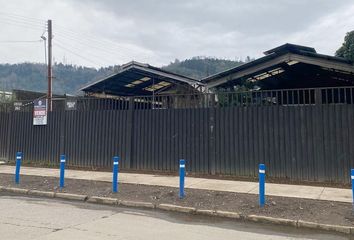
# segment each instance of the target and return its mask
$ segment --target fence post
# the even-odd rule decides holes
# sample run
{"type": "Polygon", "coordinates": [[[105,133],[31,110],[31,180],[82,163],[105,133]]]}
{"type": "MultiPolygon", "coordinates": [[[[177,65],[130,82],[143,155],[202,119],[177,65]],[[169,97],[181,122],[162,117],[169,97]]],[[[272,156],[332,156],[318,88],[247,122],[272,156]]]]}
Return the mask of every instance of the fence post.
{"type": "Polygon", "coordinates": [[[322,104],[322,94],[321,89],[316,89],[314,90],[315,92],[315,104],[318,105],[322,104]]]}
{"type": "Polygon", "coordinates": [[[216,174],[216,157],[215,138],[215,115],[216,117],[215,108],[215,94],[210,94],[210,98],[211,105],[209,109],[208,107],[208,113],[209,120],[208,124],[209,130],[209,149],[208,147],[209,153],[209,169],[208,169],[211,174],[214,175],[216,174]]]}
{"type": "Polygon", "coordinates": [[[185,161],[184,159],[180,159],[179,166],[180,183],[179,184],[180,189],[179,194],[179,198],[181,199],[185,197],[184,189],[185,177],[185,161]]]}
{"type": "Polygon", "coordinates": [[[113,159],[113,177],[112,186],[112,190],[114,193],[118,192],[118,179],[119,163],[119,158],[118,156],[114,156],[113,159]]]}
{"type": "Polygon", "coordinates": [[[64,182],[65,166],[66,159],[65,155],[61,155],[60,158],[60,188],[61,190],[64,186],[64,182]]]}
{"type": "Polygon", "coordinates": [[[16,163],[15,178],[15,183],[18,184],[19,184],[20,180],[20,171],[22,156],[22,152],[17,152],[16,155],[16,163]]]}
{"type": "MultiPolygon", "coordinates": [[[[59,148],[59,152],[63,153],[64,151],[65,153],[65,138],[66,120],[66,116],[65,103],[65,99],[64,101],[64,109],[60,110],[62,109],[57,110],[59,111],[60,125],[60,137],[59,148]]],[[[53,115],[53,112],[49,113],[52,115],[53,115]]],[[[61,101],[63,100],[59,100],[57,101],[61,101]]],[[[54,156],[53,157],[54,159],[54,156]]]]}
{"type": "Polygon", "coordinates": [[[265,165],[263,164],[259,164],[259,201],[260,207],[264,207],[265,203],[265,165]]]}
{"type": "Polygon", "coordinates": [[[7,145],[6,148],[7,146],[6,155],[7,155],[6,158],[8,160],[11,158],[10,153],[11,139],[12,133],[11,135],[12,131],[13,114],[14,113],[10,110],[8,113],[8,119],[7,136],[7,141],[5,141],[7,145]]]}
{"type": "Polygon", "coordinates": [[[127,136],[126,141],[127,139],[126,155],[124,158],[124,167],[127,169],[131,169],[133,160],[132,162],[133,145],[134,123],[133,125],[134,117],[134,97],[129,97],[129,102],[127,120],[127,136]]]}

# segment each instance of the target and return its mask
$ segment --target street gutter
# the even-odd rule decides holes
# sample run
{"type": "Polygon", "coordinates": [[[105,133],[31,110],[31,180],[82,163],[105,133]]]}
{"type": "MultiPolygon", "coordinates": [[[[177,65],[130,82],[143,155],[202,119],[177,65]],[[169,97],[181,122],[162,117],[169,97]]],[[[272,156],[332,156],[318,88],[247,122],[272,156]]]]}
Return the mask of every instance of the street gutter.
{"type": "Polygon", "coordinates": [[[167,211],[179,212],[179,213],[219,217],[224,218],[242,221],[254,222],[287,226],[295,227],[301,229],[301,228],[308,229],[322,230],[331,232],[342,233],[349,235],[354,235],[354,227],[346,226],[324,224],[313,222],[308,222],[300,220],[294,220],[281,218],[277,218],[257,215],[245,215],[235,212],[221,211],[217,210],[199,209],[192,207],[185,207],[172,204],[156,204],[149,202],[142,202],[122,200],[112,198],[66,193],[31,190],[19,188],[12,188],[0,186],[0,192],[11,193],[22,195],[49,198],[58,198],[71,201],[78,201],[97,204],[134,208],[155,209],[167,211]]]}

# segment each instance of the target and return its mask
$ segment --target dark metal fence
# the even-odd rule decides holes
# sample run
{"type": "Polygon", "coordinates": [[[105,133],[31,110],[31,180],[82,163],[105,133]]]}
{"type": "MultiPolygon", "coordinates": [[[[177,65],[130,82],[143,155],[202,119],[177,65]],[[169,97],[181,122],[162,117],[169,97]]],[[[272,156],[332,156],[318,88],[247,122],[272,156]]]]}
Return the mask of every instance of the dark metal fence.
{"type": "Polygon", "coordinates": [[[349,183],[349,171],[354,165],[354,118],[353,87],[341,88],[305,89],[205,94],[141,97],[124,97],[113,99],[79,98],[74,99],[77,104],[75,110],[65,110],[66,99],[58,99],[53,102],[54,111],[49,113],[47,126],[32,126],[32,101],[22,102],[15,112],[13,103],[2,106],[0,114],[0,158],[13,159],[16,151],[23,151],[25,160],[44,163],[58,163],[60,154],[65,152],[70,166],[107,168],[112,166],[112,156],[117,154],[121,156],[122,168],[136,170],[178,171],[178,159],[183,158],[187,160],[186,168],[190,172],[201,174],[217,174],[250,177],[256,177],[258,163],[266,163],[268,177],[283,178],[293,181],[309,181],[349,183]]]}

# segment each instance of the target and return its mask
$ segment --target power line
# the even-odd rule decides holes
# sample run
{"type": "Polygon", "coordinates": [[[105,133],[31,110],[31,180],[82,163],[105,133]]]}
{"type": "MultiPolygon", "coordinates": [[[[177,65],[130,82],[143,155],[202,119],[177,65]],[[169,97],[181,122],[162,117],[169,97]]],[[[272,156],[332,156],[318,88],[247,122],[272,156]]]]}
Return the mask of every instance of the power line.
{"type": "MultiPolygon", "coordinates": [[[[74,41],[82,45],[98,50],[102,54],[109,56],[109,61],[113,61],[110,59],[118,57],[125,58],[129,57],[133,59],[136,58],[148,59],[150,55],[145,53],[143,48],[140,52],[138,49],[124,47],[120,45],[113,41],[101,38],[97,38],[97,36],[85,33],[82,33],[68,29],[65,27],[58,25],[55,26],[59,29],[56,30],[54,35],[60,38],[65,42],[70,41],[70,42],[74,41]]],[[[0,24],[3,23],[25,28],[28,29],[41,30],[45,31],[47,26],[44,19],[29,17],[11,13],[0,12],[0,24]]],[[[61,44],[65,46],[68,44],[61,44]]]]}
{"type": "Polygon", "coordinates": [[[13,13],[9,13],[0,11],[0,15],[4,15],[9,17],[21,19],[26,19],[28,21],[39,22],[43,22],[47,20],[44,19],[29,17],[26,16],[13,13]]]}
{"type": "Polygon", "coordinates": [[[12,25],[22,27],[27,29],[42,30],[43,30],[44,24],[42,27],[35,25],[30,24],[23,22],[18,22],[6,19],[1,19],[0,17],[0,23],[2,23],[8,25],[12,25]]]}
{"type": "MultiPolygon", "coordinates": [[[[68,43],[61,43],[69,41],[72,43],[73,41],[90,49],[95,49],[106,58],[107,62],[111,62],[113,57],[115,60],[117,57],[126,58],[128,57],[134,59],[136,58],[145,59],[149,58],[150,54],[146,54],[146,52],[143,48],[140,52],[138,49],[124,47],[109,39],[97,38],[97,36],[70,30],[65,27],[58,25],[55,26],[59,28],[55,32],[55,40],[58,38],[60,41],[57,47],[64,49],[69,52],[91,63],[98,64],[88,58],[83,56],[78,53],[83,51],[83,49],[76,48],[77,52],[72,50],[74,47],[67,47],[68,43]]],[[[0,11],[0,23],[12,25],[29,29],[39,30],[46,31],[47,27],[45,20],[37,18],[23,16],[18,14],[6,13],[0,11]]],[[[33,42],[31,41],[0,41],[0,43],[28,43],[33,42]]],[[[102,59],[102,57],[91,53],[88,53],[98,59],[102,59]]],[[[34,42],[41,42],[39,41],[32,41],[34,42]]]]}
{"type": "Polygon", "coordinates": [[[60,48],[69,52],[87,61],[94,64],[95,65],[103,65],[101,64],[96,63],[98,62],[92,61],[92,60],[81,55],[63,46],[57,42],[56,43],[55,45],[60,48]]]}
{"type": "MultiPolygon", "coordinates": [[[[88,52],[84,54],[87,54],[93,57],[93,58],[98,60],[103,63],[108,62],[108,63],[113,61],[111,60],[115,57],[109,56],[110,55],[104,53],[103,55],[97,55],[92,52],[93,51],[89,51],[88,52]],[[103,61],[100,60],[105,60],[103,61]]],[[[61,46],[65,46],[71,50],[71,51],[80,52],[87,51],[87,50],[93,48],[91,47],[87,48],[83,48],[83,49],[79,47],[73,45],[69,45],[61,41],[60,39],[56,38],[54,40],[55,43],[59,43],[61,46]]],[[[104,65],[106,65],[105,63],[104,65]]]]}
{"type": "MultiPolygon", "coordinates": [[[[78,54],[88,50],[92,47],[88,48],[81,48],[75,45],[68,43],[70,44],[68,44],[64,42],[60,40],[62,39],[56,38],[54,40],[55,43],[59,43],[60,46],[64,46],[68,49],[78,54]]],[[[92,51],[88,51],[87,55],[88,54],[94,57],[95,59],[100,60],[104,58],[104,57],[93,54],[92,51]]],[[[111,59],[109,56],[107,59],[103,59],[106,61],[111,61],[111,59]]],[[[83,56],[82,54],[79,55],[83,56]]],[[[86,53],[85,54],[86,56],[86,53]]]]}
{"type": "Polygon", "coordinates": [[[0,15],[0,18],[4,20],[20,23],[34,26],[39,26],[41,27],[46,24],[45,23],[44,21],[38,22],[34,22],[30,20],[18,18],[15,18],[4,15],[0,15]]]}
{"type": "Polygon", "coordinates": [[[101,42],[97,43],[93,42],[86,38],[80,38],[72,35],[62,34],[60,34],[60,32],[56,35],[56,39],[60,39],[64,42],[73,42],[73,41],[89,48],[98,50],[101,53],[105,53],[105,55],[111,56],[109,61],[113,61],[110,59],[112,58],[116,59],[117,57],[135,59],[138,55],[140,59],[141,58],[147,59],[148,58],[146,55],[139,53],[131,53],[134,51],[126,50],[122,50],[121,48],[117,49],[117,48],[113,46],[113,47],[108,44],[105,44],[101,42]]]}
{"type": "Polygon", "coordinates": [[[46,28],[46,24],[44,20],[31,17],[22,16],[17,14],[1,12],[0,10],[0,23],[6,24],[8,25],[12,25],[25,28],[28,29],[32,29],[37,30],[41,29],[42,30],[46,28]]]}
{"type": "Polygon", "coordinates": [[[56,35],[56,40],[65,41],[70,41],[70,43],[73,41],[80,43],[80,45],[83,45],[89,48],[90,49],[96,49],[107,56],[109,56],[110,61],[112,61],[112,58],[117,58],[117,56],[124,58],[127,56],[115,51],[109,51],[109,49],[104,49],[103,47],[99,47],[95,45],[93,45],[89,43],[71,38],[64,37],[60,35],[56,35]]]}
{"type": "Polygon", "coordinates": [[[42,41],[44,40],[7,40],[3,41],[0,41],[0,43],[37,43],[42,41]]]}
{"type": "Polygon", "coordinates": [[[131,55],[133,53],[137,55],[142,56],[145,58],[147,58],[152,55],[149,55],[145,54],[132,48],[126,48],[119,45],[115,42],[111,40],[102,38],[101,39],[97,39],[97,37],[93,35],[82,33],[76,32],[59,25],[58,28],[58,32],[62,31],[64,34],[69,35],[72,37],[76,37],[76,38],[88,40],[92,42],[95,42],[95,44],[103,46],[107,49],[108,48],[109,48],[125,52],[131,55]],[[108,47],[111,46],[113,47],[108,47]]]}

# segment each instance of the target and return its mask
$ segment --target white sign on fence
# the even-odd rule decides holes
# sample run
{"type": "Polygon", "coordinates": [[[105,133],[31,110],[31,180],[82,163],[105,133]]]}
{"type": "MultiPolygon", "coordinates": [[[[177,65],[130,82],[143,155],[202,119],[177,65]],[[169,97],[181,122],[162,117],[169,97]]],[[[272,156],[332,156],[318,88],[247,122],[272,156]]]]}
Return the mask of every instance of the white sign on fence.
{"type": "Polygon", "coordinates": [[[37,99],[39,100],[34,100],[34,104],[33,119],[33,125],[47,125],[47,99],[37,99]]]}

